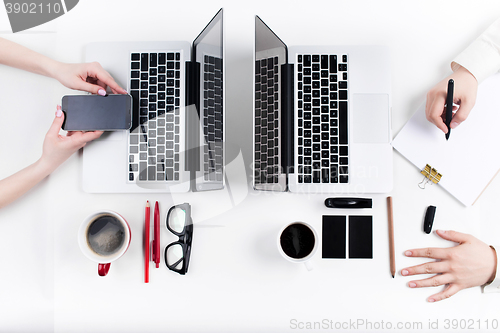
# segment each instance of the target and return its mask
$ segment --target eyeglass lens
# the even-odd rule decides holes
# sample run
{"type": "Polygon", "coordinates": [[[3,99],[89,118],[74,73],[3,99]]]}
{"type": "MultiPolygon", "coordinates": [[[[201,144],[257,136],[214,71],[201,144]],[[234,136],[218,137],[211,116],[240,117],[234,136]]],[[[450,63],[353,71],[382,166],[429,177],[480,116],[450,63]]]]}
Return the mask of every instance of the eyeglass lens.
{"type": "Polygon", "coordinates": [[[167,264],[180,271],[183,267],[183,250],[181,245],[180,244],[176,244],[171,246],[167,249],[166,257],[167,263],[167,264]]]}
{"type": "Polygon", "coordinates": [[[174,208],[170,213],[168,219],[168,221],[170,228],[176,232],[181,233],[183,230],[185,226],[186,222],[186,213],[183,209],[179,208],[174,208]]]}

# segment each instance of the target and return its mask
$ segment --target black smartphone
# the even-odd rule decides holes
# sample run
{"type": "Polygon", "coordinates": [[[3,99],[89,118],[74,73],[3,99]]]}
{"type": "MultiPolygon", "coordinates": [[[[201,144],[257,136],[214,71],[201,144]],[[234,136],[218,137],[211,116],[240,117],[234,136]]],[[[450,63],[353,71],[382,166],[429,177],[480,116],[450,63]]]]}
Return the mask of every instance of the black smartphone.
{"type": "Polygon", "coordinates": [[[104,131],[127,130],[131,128],[132,97],[130,95],[118,94],[106,95],[108,96],[92,95],[68,95],[63,97],[62,102],[62,110],[65,115],[65,119],[61,129],[68,131],[90,131],[99,130],[104,131]]]}

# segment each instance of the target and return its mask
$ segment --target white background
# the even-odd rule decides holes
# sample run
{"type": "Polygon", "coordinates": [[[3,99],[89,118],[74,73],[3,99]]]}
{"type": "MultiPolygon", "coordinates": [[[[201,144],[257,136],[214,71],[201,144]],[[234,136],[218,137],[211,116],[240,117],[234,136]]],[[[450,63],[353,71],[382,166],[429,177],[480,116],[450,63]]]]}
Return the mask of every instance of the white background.
{"type": "MultiPolygon", "coordinates": [[[[226,138],[231,156],[238,156],[228,169],[229,189],[217,192],[174,195],[85,194],[81,189],[81,156],[76,154],[21,199],[0,211],[0,332],[7,332],[274,332],[295,331],[292,321],[302,322],[366,320],[374,325],[421,322],[422,331],[428,331],[429,321],[439,321],[439,328],[444,331],[446,319],[466,319],[473,329],[486,329],[486,320],[499,320],[500,294],[481,294],[479,287],[462,291],[448,300],[432,304],[426,302],[427,297],[443,288],[409,289],[406,283],[411,280],[398,274],[401,269],[425,261],[403,257],[404,250],[417,247],[454,245],[422,232],[422,221],[427,205],[437,205],[435,228],[452,229],[473,234],[489,244],[500,243],[500,212],[497,207],[500,196],[500,180],[496,178],[473,207],[466,208],[436,185],[421,191],[417,186],[422,177],[413,165],[394,152],[394,188],[391,194],[373,195],[374,209],[355,212],[373,216],[373,260],[321,260],[321,245],[313,258],[314,270],[310,272],[281,258],[276,247],[277,233],[282,226],[294,221],[308,222],[321,236],[321,215],[351,213],[326,209],[322,203],[327,196],[256,192],[251,189],[252,133],[252,55],[254,15],[258,14],[288,45],[388,44],[392,51],[392,128],[394,136],[423,101],[426,93],[434,84],[450,73],[450,61],[500,15],[500,3],[496,1],[255,1],[243,3],[232,1],[112,1],[82,0],[73,10],[54,21],[22,33],[12,34],[5,11],[0,9],[0,35],[61,61],[82,62],[85,44],[96,41],[193,40],[220,7],[224,7],[226,42],[226,138]],[[173,203],[190,202],[195,226],[190,270],[185,277],[168,270],[162,262],[159,269],[151,267],[150,284],[143,283],[143,218],[145,201],[160,201],[162,217],[173,203]],[[125,256],[113,264],[107,278],[98,277],[96,264],[85,258],[78,248],[76,233],[83,218],[99,209],[114,209],[127,219],[132,229],[132,243],[125,256]],[[397,276],[392,280],[389,265],[386,200],[387,195],[394,196],[397,276]]],[[[41,145],[62,96],[73,92],[52,79],[0,66],[0,178],[4,178],[35,161],[41,155],[41,145]]],[[[175,238],[162,228],[162,248],[175,238]]],[[[357,331],[367,331],[371,327],[359,326],[357,331]]]]}

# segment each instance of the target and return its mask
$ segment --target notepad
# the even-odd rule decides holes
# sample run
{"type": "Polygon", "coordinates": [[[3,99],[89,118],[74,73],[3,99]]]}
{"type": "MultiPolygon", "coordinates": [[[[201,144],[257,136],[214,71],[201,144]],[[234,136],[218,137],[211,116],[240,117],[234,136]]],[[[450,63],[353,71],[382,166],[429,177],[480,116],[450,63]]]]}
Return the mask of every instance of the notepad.
{"type": "Polygon", "coordinates": [[[475,105],[466,121],[451,131],[450,139],[446,141],[444,133],[426,119],[425,114],[425,103],[419,108],[395,138],[392,144],[394,148],[425,174],[426,165],[432,175],[440,175],[439,181],[434,181],[466,206],[473,205],[498,172],[500,168],[500,105],[498,99],[500,88],[500,74],[495,74],[480,84],[475,105]]]}

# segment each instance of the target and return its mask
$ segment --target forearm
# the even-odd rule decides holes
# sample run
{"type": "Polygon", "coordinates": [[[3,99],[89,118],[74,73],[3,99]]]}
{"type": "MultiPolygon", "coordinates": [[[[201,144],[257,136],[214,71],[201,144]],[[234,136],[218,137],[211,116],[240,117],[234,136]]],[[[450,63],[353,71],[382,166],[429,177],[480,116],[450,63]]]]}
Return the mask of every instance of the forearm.
{"type": "Polygon", "coordinates": [[[0,181],[0,209],[6,206],[20,197],[46,177],[53,171],[54,167],[45,163],[41,160],[38,161],[18,172],[0,181]]]}
{"type": "Polygon", "coordinates": [[[452,70],[459,65],[460,65],[467,69],[477,80],[480,83],[489,76],[500,70],[500,19],[498,19],[470,45],[453,60],[452,65],[452,70]]]}
{"type": "Polygon", "coordinates": [[[6,39],[0,38],[0,64],[2,64],[49,77],[53,77],[57,71],[58,62],[52,59],[6,39]]]}

